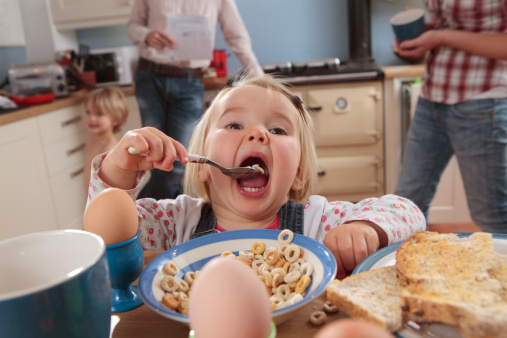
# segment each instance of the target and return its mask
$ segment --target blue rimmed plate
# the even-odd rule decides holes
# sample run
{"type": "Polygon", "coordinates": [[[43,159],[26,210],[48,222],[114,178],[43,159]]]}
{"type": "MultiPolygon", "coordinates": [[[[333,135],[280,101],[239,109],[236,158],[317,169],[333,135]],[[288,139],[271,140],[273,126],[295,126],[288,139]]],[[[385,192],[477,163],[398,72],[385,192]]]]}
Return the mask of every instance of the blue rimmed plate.
{"type": "MultiPolygon", "coordinates": [[[[402,338],[435,337],[458,338],[462,336],[455,327],[449,325],[434,323],[418,325],[414,323],[410,323],[401,328],[396,334],[397,337],[402,338]]],[[[392,266],[396,264],[396,253],[398,249],[403,242],[400,242],[381,249],[369,256],[358,265],[357,265],[352,274],[356,274],[362,272],[371,270],[387,266],[392,266]]],[[[496,252],[507,255],[507,234],[492,234],[493,240],[493,245],[496,252]]],[[[473,233],[455,233],[461,238],[470,236],[473,233]]]]}
{"type": "MultiPolygon", "coordinates": [[[[196,271],[202,269],[205,263],[226,251],[231,251],[237,255],[239,251],[251,251],[253,244],[259,241],[263,242],[267,248],[272,247],[278,248],[281,244],[278,240],[279,230],[251,229],[253,230],[240,230],[230,231],[208,235],[178,245],[164,252],[152,260],[145,268],[141,274],[139,281],[139,286],[141,297],[147,306],[157,313],[165,317],[187,324],[190,322],[188,316],[172,311],[160,303],[165,291],[159,286],[164,275],[161,270],[165,263],[172,261],[179,269],[175,278],[182,278],[187,271],[196,271]]],[[[296,234],[292,243],[304,248],[304,258],[315,267],[312,277],[312,281],[305,293],[302,301],[273,312],[273,319],[276,325],[291,317],[293,313],[321,295],[335,277],[337,268],[335,260],[331,252],[322,244],[308,237],[296,234]]]]}

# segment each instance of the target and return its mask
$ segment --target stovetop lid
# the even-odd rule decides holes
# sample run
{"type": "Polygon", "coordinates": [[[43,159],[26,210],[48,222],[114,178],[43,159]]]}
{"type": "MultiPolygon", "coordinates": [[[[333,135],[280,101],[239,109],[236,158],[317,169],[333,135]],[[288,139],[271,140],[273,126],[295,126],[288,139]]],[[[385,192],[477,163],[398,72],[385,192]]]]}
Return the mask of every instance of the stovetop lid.
{"type": "Polygon", "coordinates": [[[337,58],[330,58],[328,59],[320,59],[293,63],[289,62],[266,64],[261,65],[265,73],[277,76],[279,80],[288,83],[307,83],[330,82],[350,81],[361,80],[372,80],[381,78],[383,73],[374,61],[364,62],[358,62],[352,61],[343,63],[337,58]]]}
{"type": "Polygon", "coordinates": [[[340,64],[340,60],[337,58],[331,58],[327,59],[321,59],[306,61],[294,62],[296,63],[289,62],[285,62],[266,64],[261,65],[265,73],[271,74],[276,73],[281,75],[294,74],[301,74],[307,72],[311,72],[315,70],[329,70],[329,72],[336,72],[340,64]]]}

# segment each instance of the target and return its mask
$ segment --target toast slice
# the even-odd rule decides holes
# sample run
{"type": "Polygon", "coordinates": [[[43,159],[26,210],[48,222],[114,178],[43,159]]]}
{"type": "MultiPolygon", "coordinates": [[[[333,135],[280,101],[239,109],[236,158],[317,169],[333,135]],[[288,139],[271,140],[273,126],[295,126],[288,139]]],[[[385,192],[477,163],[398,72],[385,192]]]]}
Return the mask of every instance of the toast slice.
{"type": "Polygon", "coordinates": [[[453,234],[441,234],[425,231],[416,233],[401,245],[396,254],[398,278],[402,287],[401,294],[401,306],[405,313],[429,320],[455,325],[465,337],[494,337],[507,336],[507,265],[504,266],[502,256],[494,252],[491,233],[475,233],[466,238],[460,238],[453,234]]]}
{"type": "Polygon", "coordinates": [[[378,325],[392,331],[396,331],[402,326],[402,313],[400,303],[400,299],[401,287],[398,281],[395,266],[390,266],[364,272],[354,275],[349,276],[342,280],[334,280],[327,288],[327,300],[353,318],[365,320],[378,325]]]}

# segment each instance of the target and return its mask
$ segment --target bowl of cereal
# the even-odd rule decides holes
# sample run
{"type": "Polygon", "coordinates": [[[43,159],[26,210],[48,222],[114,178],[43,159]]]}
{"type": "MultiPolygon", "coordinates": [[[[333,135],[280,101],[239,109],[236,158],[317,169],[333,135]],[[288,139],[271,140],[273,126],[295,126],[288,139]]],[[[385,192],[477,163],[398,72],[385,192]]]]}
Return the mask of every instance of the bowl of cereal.
{"type": "Polygon", "coordinates": [[[320,296],[335,277],[337,268],[333,255],[324,245],[308,237],[296,234],[286,230],[249,229],[223,232],[200,237],[176,246],[164,252],[155,258],[145,267],[139,279],[139,288],[141,297],[147,306],[160,315],[188,325],[189,319],[186,308],[188,293],[194,279],[198,278],[200,269],[215,256],[232,255],[248,264],[265,284],[269,291],[272,308],[272,318],[277,325],[288,319],[297,311],[313,300],[320,296]],[[175,298],[180,304],[170,308],[163,302],[164,297],[175,298]]]}

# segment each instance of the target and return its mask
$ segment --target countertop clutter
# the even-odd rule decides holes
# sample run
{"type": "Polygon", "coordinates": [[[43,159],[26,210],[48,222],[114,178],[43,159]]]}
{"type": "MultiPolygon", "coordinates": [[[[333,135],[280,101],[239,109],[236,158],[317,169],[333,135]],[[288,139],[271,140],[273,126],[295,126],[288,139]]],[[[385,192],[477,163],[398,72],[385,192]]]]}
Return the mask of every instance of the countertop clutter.
{"type": "MultiPolygon", "coordinates": [[[[19,109],[13,110],[8,111],[10,112],[4,113],[0,109],[0,125],[2,125],[31,117],[40,115],[59,109],[81,103],[84,99],[88,91],[85,88],[71,93],[67,97],[59,98],[50,103],[19,107],[19,109]]],[[[203,81],[206,90],[215,90],[223,88],[227,83],[227,78],[204,78],[203,81]]],[[[131,96],[135,94],[135,90],[134,86],[123,86],[122,88],[126,96],[131,96]]]]}

